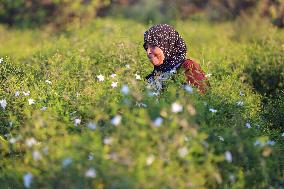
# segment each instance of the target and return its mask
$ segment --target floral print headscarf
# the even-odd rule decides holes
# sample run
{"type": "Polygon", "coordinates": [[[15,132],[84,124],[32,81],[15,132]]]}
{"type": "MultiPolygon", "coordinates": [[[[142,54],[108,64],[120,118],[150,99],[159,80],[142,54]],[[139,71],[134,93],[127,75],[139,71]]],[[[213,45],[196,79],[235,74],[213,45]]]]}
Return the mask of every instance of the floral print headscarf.
{"type": "Polygon", "coordinates": [[[150,79],[157,72],[169,72],[173,70],[178,68],[184,62],[186,58],[187,49],[186,45],[184,41],[177,31],[171,26],[166,24],[159,24],[152,27],[144,33],[144,44],[143,46],[146,51],[147,49],[147,45],[150,44],[150,45],[159,47],[163,52],[165,56],[164,63],[158,66],[154,66],[154,69],[152,73],[146,77],[146,79],[150,79]]]}

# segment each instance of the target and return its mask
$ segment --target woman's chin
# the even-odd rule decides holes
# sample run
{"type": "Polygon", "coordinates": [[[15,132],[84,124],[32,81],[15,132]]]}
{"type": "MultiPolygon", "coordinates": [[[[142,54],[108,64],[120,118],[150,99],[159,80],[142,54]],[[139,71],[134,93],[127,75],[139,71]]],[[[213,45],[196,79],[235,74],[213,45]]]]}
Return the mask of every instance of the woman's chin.
{"type": "Polygon", "coordinates": [[[151,63],[155,66],[161,66],[159,65],[163,64],[158,61],[151,61],[151,63]]]}

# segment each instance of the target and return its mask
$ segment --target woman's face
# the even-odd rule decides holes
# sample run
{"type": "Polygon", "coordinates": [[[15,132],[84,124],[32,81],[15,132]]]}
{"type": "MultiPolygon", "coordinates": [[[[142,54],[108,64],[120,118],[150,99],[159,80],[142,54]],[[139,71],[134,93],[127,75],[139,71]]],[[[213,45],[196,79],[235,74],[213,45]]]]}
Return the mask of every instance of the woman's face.
{"type": "Polygon", "coordinates": [[[150,61],[153,65],[158,66],[162,64],[163,64],[163,62],[165,58],[163,51],[158,47],[157,46],[153,46],[148,44],[147,47],[147,55],[150,61]]]}

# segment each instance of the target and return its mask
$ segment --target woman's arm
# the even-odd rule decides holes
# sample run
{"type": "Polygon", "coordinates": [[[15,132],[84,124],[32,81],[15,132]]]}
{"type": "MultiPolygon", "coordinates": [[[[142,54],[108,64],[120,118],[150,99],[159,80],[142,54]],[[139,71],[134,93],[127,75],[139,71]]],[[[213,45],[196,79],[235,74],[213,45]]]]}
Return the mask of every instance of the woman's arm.
{"type": "Polygon", "coordinates": [[[187,82],[192,85],[198,88],[201,93],[203,94],[205,93],[207,89],[210,85],[206,77],[204,72],[201,68],[199,64],[189,59],[183,63],[184,72],[186,77],[187,82]]]}

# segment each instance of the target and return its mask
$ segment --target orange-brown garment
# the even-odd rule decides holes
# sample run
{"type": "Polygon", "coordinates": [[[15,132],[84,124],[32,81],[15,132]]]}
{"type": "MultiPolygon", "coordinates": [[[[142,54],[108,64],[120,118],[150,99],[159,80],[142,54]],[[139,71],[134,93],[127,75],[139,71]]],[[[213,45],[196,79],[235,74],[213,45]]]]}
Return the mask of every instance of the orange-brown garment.
{"type": "Polygon", "coordinates": [[[210,85],[206,77],[204,72],[201,68],[199,64],[189,59],[188,59],[183,63],[182,67],[183,66],[186,79],[188,83],[198,88],[201,93],[204,94],[210,85]]]}

